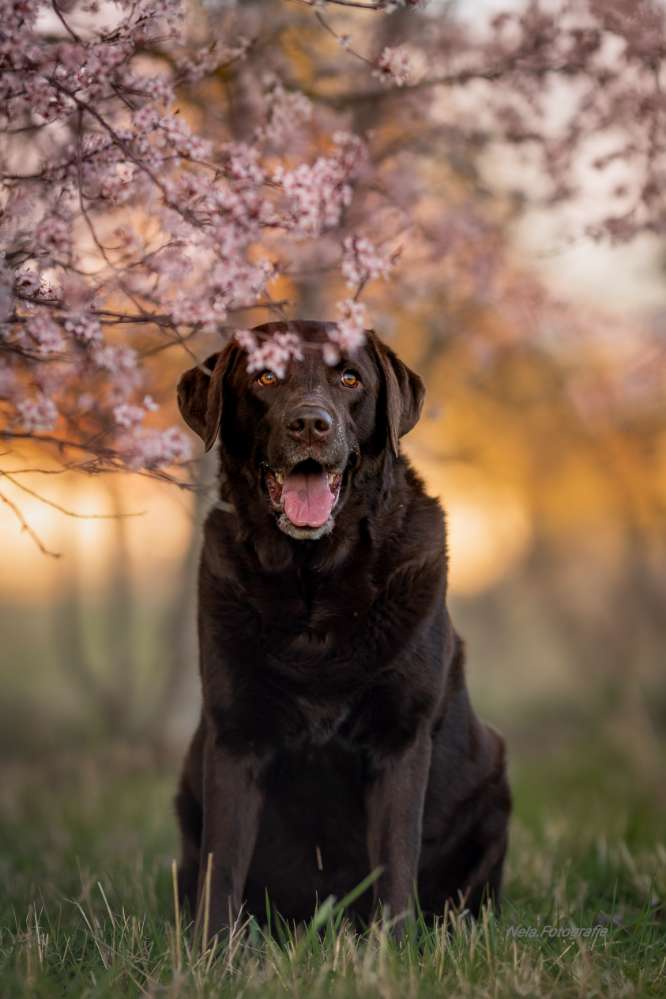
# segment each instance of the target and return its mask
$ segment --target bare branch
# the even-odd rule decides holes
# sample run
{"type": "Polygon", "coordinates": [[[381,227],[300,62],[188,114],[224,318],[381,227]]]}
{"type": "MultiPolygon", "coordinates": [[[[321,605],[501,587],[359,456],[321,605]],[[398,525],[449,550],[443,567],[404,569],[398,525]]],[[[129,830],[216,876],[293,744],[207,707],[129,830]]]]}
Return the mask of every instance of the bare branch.
{"type": "MultiPolygon", "coordinates": [[[[370,2],[366,3],[361,0],[323,0],[326,4],[350,8],[373,11],[380,11],[386,8],[386,0],[376,0],[376,2],[370,2]]],[[[318,6],[318,0],[294,0],[305,6],[315,8],[318,6]]]]}
{"type": "Polygon", "coordinates": [[[22,491],[50,507],[67,516],[78,519],[95,519],[114,520],[120,518],[126,518],[144,516],[147,511],[112,513],[114,514],[85,514],[72,511],[62,506],[54,501],[43,496],[15,479],[11,473],[0,470],[0,476],[5,478],[22,491]]]}
{"type": "Polygon", "coordinates": [[[14,514],[21,526],[21,530],[28,534],[41,552],[45,555],[56,559],[61,557],[61,553],[59,553],[49,550],[41,540],[39,536],[26,520],[21,511],[6,495],[0,492],[0,501],[7,505],[14,514]]]}

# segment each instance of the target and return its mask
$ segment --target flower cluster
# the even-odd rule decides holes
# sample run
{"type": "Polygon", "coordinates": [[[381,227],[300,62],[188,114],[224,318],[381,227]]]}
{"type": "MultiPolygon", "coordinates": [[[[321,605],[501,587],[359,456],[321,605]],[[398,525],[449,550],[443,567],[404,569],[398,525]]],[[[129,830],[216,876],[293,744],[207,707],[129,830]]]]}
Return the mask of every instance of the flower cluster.
{"type": "Polygon", "coordinates": [[[27,320],[25,327],[25,335],[20,339],[29,348],[33,348],[39,353],[43,355],[53,354],[63,350],[65,343],[61,329],[51,317],[46,312],[39,312],[27,320]]]}
{"type": "Polygon", "coordinates": [[[311,119],[313,110],[311,101],[299,91],[287,91],[280,80],[272,74],[265,74],[264,81],[265,122],[257,129],[257,140],[266,141],[274,146],[279,146],[292,137],[296,129],[311,119]]]}
{"type": "Polygon", "coordinates": [[[40,393],[31,397],[20,399],[15,403],[21,429],[27,433],[52,430],[58,418],[58,411],[52,399],[40,393]]]}
{"type": "Polygon", "coordinates": [[[273,181],[279,184],[286,198],[291,227],[304,236],[315,236],[338,225],[344,209],[352,202],[352,180],[362,168],[365,158],[365,148],[358,138],[347,133],[336,133],[334,137],[335,149],[333,155],[318,157],[312,166],[304,163],[291,171],[279,166],[274,172],[273,181]]]}
{"type": "MultiPolygon", "coordinates": [[[[295,158],[289,140],[313,118],[312,102],[267,66],[261,77],[261,99],[247,141],[214,141],[194,128],[179,106],[177,85],[193,86],[222,67],[241,66],[252,46],[246,36],[229,45],[214,43],[196,51],[185,44],[180,0],[121,2],[112,24],[99,19],[96,0],[78,3],[76,30],[69,24],[70,8],[63,5],[54,19],[45,0],[25,0],[8,4],[0,46],[0,129],[9,133],[9,154],[2,159],[6,196],[0,234],[8,252],[0,261],[0,413],[14,433],[63,432],[63,438],[84,440],[99,468],[110,455],[137,469],[187,460],[186,439],[178,432],[144,427],[145,416],[156,406],[145,394],[146,378],[135,336],[151,334],[176,345],[198,333],[216,333],[232,311],[270,301],[269,286],[289,257],[289,246],[336,228],[341,222],[367,158],[361,140],[347,133],[335,133],[328,154],[303,145],[295,158]],[[136,55],[153,46],[169,52],[169,72],[136,55]],[[22,133],[47,140],[32,142],[29,158],[20,156],[22,133]]],[[[283,374],[290,359],[302,357],[299,337],[290,333],[246,345],[250,370],[267,367],[283,374]]]]}
{"type": "Polygon", "coordinates": [[[248,354],[247,368],[250,373],[270,369],[279,378],[284,378],[290,360],[303,360],[302,345],[299,336],[293,332],[276,333],[271,336],[260,341],[255,334],[247,330],[238,330],[235,335],[236,340],[248,354]]]}
{"type": "Polygon", "coordinates": [[[186,462],[191,456],[191,443],[179,428],[173,427],[162,430],[137,429],[135,424],[129,433],[119,441],[119,450],[129,468],[136,469],[144,467],[150,469],[186,462]]]}
{"type": "Polygon", "coordinates": [[[76,340],[84,344],[92,344],[97,345],[102,343],[102,333],[99,321],[96,317],[89,313],[83,313],[71,313],[66,316],[64,323],[64,328],[76,340]]]}
{"type": "Polygon", "coordinates": [[[412,72],[412,66],[408,52],[402,47],[385,47],[378,60],[373,75],[386,85],[394,85],[398,87],[402,87],[411,82],[412,72]]]}
{"type": "Polygon", "coordinates": [[[339,362],[341,353],[352,354],[365,344],[366,336],[365,332],[366,314],[365,306],[358,301],[347,299],[336,304],[341,316],[335,327],[329,334],[329,342],[324,347],[324,358],[327,363],[333,365],[339,362]]]}
{"type": "Polygon", "coordinates": [[[117,426],[129,429],[134,427],[142,423],[147,411],[154,411],[158,408],[151,396],[146,396],[143,401],[143,405],[139,406],[124,402],[114,407],[113,414],[117,426]]]}
{"type": "Polygon", "coordinates": [[[388,277],[393,267],[393,260],[377,250],[374,244],[364,236],[353,235],[346,238],[343,245],[342,273],[349,287],[357,287],[372,279],[388,277]]]}

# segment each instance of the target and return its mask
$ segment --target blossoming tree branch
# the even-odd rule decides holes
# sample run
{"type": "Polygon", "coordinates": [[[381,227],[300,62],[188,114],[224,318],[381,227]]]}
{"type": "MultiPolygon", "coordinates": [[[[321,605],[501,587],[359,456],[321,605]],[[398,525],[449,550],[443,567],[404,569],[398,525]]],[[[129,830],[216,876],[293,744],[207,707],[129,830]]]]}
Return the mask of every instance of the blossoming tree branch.
{"type": "MultiPolygon", "coordinates": [[[[450,18],[436,1],[293,0],[235,5],[209,0],[203,9],[173,0],[3,0],[0,34],[0,209],[0,434],[5,444],[2,475],[20,483],[25,443],[66,467],[90,472],[129,469],[186,483],[190,451],[184,432],[159,420],[159,362],[168,348],[201,363],[200,343],[212,334],[239,338],[252,369],[271,367],[279,375],[301,346],[294,333],[263,342],[247,330],[249,312],[288,319],[296,303],[283,291],[312,280],[333,288],[338,325],[324,349],[328,363],[360,344],[372,316],[362,301],[367,288],[391,275],[394,295],[420,280],[420,291],[449,284],[452,297],[460,292],[462,274],[472,294],[501,298],[519,294],[506,278],[499,225],[479,208],[479,199],[453,188],[433,206],[423,162],[472,163],[476,150],[493,142],[532,149],[545,182],[545,204],[574,198],[577,155],[589,135],[614,135],[594,164],[600,174],[622,161],[626,174],[613,193],[619,207],[590,220],[587,231],[596,238],[626,240],[643,231],[662,234],[664,218],[664,12],[656,3],[588,2],[543,9],[536,3],[498,15],[481,31],[450,18]],[[554,79],[568,85],[565,118],[551,128],[546,108],[554,79]],[[472,116],[459,112],[463,95],[471,94],[482,111],[472,116]],[[390,128],[406,111],[412,132],[395,136],[390,128]],[[442,91],[450,96],[451,120],[442,111],[442,91]],[[430,198],[430,218],[421,211],[425,191],[430,198]]],[[[20,508],[3,496],[24,525],[20,508]]]]}

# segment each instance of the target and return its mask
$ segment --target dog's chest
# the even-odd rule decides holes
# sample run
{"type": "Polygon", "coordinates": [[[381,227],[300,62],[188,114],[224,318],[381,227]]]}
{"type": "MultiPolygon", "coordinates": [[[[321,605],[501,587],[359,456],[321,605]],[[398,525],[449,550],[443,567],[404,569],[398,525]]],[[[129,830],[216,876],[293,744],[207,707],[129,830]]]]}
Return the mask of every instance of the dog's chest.
{"type": "Polygon", "coordinates": [[[371,664],[365,660],[361,670],[355,654],[358,630],[362,629],[370,598],[362,586],[356,591],[323,574],[304,578],[295,573],[286,573],[278,586],[273,578],[270,586],[253,593],[253,604],[261,620],[261,632],[257,677],[261,689],[256,692],[261,699],[266,699],[268,712],[279,721],[280,737],[286,744],[322,746],[330,742],[346,742],[345,734],[355,716],[358,704],[373,674],[371,664]]]}
{"type": "Polygon", "coordinates": [[[271,656],[267,666],[269,671],[279,682],[271,685],[277,696],[276,711],[290,718],[288,741],[301,745],[305,742],[319,747],[340,736],[343,728],[353,714],[361,691],[358,672],[346,661],[338,658],[339,647],[333,631],[322,632],[306,629],[296,634],[282,649],[279,656],[271,656]]]}
{"type": "Polygon", "coordinates": [[[347,704],[323,705],[315,700],[300,697],[297,702],[304,721],[303,737],[305,741],[317,746],[324,745],[339,735],[340,730],[351,713],[351,706],[347,704]]]}
{"type": "Polygon", "coordinates": [[[350,571],[344,574],[328,572],[324,569],[293,569],[280,574],[264,574],[247,585],[246,590],[251,596],[252,604],[268,630],[291,633],[293,637],[317,634],[321,635],[330,630],[342,632],[352,626],[352,622],[367,613],[376,595],[367,567],[363,566],[360,571],[350,571]]]}

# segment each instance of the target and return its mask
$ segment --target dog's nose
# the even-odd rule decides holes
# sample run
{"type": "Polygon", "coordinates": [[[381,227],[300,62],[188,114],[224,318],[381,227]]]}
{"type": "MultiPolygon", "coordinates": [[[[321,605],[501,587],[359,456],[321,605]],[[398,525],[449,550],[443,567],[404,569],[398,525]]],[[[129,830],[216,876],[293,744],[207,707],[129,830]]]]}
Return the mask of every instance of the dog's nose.
{"type": "Polygon", "coordinates": [[[290,414],[287,421],[287,429],[292,437],[300,441],[315,442],[323,442],[330,437],[333,426],[332,416],[323,408],[309,405],[299,407],[290,414]]]}

